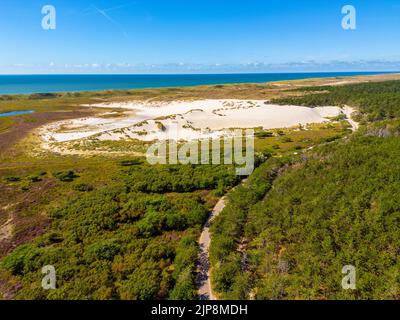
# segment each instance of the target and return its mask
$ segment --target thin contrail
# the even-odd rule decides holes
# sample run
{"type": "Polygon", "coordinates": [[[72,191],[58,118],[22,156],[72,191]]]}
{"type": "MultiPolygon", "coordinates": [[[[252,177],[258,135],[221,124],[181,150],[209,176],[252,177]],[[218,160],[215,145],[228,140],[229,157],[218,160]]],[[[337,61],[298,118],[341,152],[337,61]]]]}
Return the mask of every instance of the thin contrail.
{"type": "Polygon", "coordinates": [[[123,4],[116,6],[105,9],[102,10],[106,12],[116,10],[128,7],[133,5],[137,3],[135,2],[130,2],[132,3],[124,4],[123,4]]]}
{"type": "MultiPolygon", "coordinates": [[[[112,18],[107,12],[124,8],[132,5],[136,3],[135,2],[131,2],[133,3],[125,4],[108,8],[104,9],[100,9],[94,5],[92,4],[91,3],[91,8],[95,10],[95,12],[99,13],[101,15],[111,23],[115,26],[119,28],[121,30],[125,37],[128,37],[128,35],[126,31],[123,26],[112,18]]],[[[85,11],[89,10],[89,8],[85,10],[85,11]]]]}
{"type": "MultiPolygon", "coordinates": [[[[102,9],[102,11],[107,12],[116,10],[132,6],[133,5],[138,3],[136,1],[132,1],[132,2],[125,4],[118,5],[113,7],[105,8],[107,9],[102,9]]],[[[95,6],[92,3],[89,7],[82,11],[82,14],[86,15],[90,14],[95,6]]]]}

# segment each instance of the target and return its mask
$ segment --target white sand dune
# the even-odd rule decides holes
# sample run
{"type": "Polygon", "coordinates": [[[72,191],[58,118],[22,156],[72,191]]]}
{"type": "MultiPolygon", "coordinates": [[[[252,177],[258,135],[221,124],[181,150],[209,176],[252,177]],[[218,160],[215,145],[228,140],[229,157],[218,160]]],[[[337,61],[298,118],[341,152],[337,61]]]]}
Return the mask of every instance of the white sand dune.
{"type": "Polygon", "coordinates": [[[343,112],[349,117],[353,109],[349,108],[329,107],[321,107],[311,108],[299,106],[285,106],[269,104],[267,100],[200,100],[196,101],[150,102],[149,103],[135,102],[85,105],[91,107],[124,110],[123,114],[113,118],[108,112],[108,117],[92,117],[56,122],[41,128],[40,133],[45,142],[62,142],[76,140],[89,137],[101,140],[137,139],[147,141],[169,139],[182,140],[189,140],[201,138],[215,138],[227,134],[230,128],[251,128],[262,127],[266,129],[291,127],[301,124],[320,123],[328,121],[327,117],[334,117],[343,112]]]}

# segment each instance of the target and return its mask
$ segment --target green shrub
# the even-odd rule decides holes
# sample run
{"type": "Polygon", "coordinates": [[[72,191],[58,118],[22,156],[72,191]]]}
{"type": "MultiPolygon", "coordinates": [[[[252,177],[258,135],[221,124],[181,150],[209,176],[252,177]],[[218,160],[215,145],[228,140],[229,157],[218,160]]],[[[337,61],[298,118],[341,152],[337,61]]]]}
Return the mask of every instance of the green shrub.
{"type": "Polygon", "coordinates": [[[17,176],[7,176],[9,177],[5,177],[5,180],[8,182],[17,182],[21,180],[21,178],[17,176]]]}
{"type": "Polygon", "coordinates": [[[144,162],[140,159],[134,159],[130,160],[124,160],[120,162],[121,166],[134,166],[142,164],[144,162]]]}
{"type": "Polygon", "coordinates": [[[39,177],[41,176],[36,175],[32,175],[28,177],[28,181],[29,180],[32,182],[39,182],[43,180],[39,177]]]}
{"type": "Polygon", "coordinates": [[[273,132],[265,131],[260,131],[255,133],[255,137],[259,138],[263,138],[272,137],[274,136],[273,132]]]}
{"type": "Polygon", "coordinates": [[[74,181],[75,177],[76,178],[80,176],[76,175],[74,171],[70,170],[68,171],[62,172],[58,172],[54,173],[54,176],[58,179],[63,182],[70,182],[74,181]]]}
{"type": "Polygon", "coordinates": [[[133,300],[150,300],[155,299],[156,295],[160,288],[161,278],[160,273],[155,263],[145,262],[131,274],[129,275],[127,280],[122,281],[118,289],[120,295],[122,299],[133,300]]]}
{"type": "Polygon", "coordinates": [[[157,212],[153,211],[149,211],[137,224],[138,229],[140,233],[141,234],[146,237],[150,237],[160,233],[164,224],[165,220],[165,216],[161,215],[157,212]]]}
{"type": "Polygon", "coordinates": [[[30,271],[34,271],[42,267],[38,264],[39,260],[37,258],[41,251],[33,246],[27,245],[23,245],[16,249],[12,253],[5,257],[2,263],[2,267],[3,267],[14,275],[22,275],[30,271]]]}
{"type": "Polygon", "coordinates": [[[271,102],[281,104],[300,105],[313,107],[320,106],[338,106],[349,105],[358,108],[366,117],[370,121],[380,121],[386,119],[392,119],[400,116],[400,81],[387,81],[376,83],[370,83],[352,84],[343,86],[308,87],[295,90],[302,92],[313,92],[303,95],[275,99],[271,102]]]}
{"type": "Polygon", "coordinates": [[[284,137],[280,140],[284,143],[289,143],[294,141],[289,137],[284,137]]]}
{"type": "Polygon", "coordinates": [[[195,285],[194,277],[193,272],[191,267],[188,267],[180,273],[178,277],[175,285],[170,294],[170,299],[175,300],[192,300],[196,299],[197,295],[197,289],[195,285]]]}
{"type": "Polygon", "coordinates": [[[55,93],[36,93],[29,95],[29,99],[34,99],[32,100],[39,99],[51,99],[59,97],[59,94],[55,93]]]}
{"type": "Polygon", "coordinates": [[[89,246],[87,250],[88,252],[89,257],[100,260],[113,260],[114,256],[118,254],[120,250],[120,245],[113,240],[104,240],[93,244],[89,246]]]}
{"type": "Polygon", "coordinates": [[[74,188],[76,191],[85,192],[89,192],[94,190],[94,187],[88,184],[86,184],[82,183],[82,184],[75,185],[74,188]]]}

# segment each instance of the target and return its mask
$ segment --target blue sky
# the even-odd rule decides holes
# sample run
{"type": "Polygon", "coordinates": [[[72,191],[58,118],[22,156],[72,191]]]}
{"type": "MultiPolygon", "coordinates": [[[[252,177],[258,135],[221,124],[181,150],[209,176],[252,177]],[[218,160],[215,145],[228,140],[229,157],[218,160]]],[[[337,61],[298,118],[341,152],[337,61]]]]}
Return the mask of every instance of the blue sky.
{"type": "Polygon", "coordinates": [[[0,0],[0,73],[183,73],[214,72],[254,72],[400,70],[400,2],[396,0],[245,0],[53,0],[0,0]],[[357,11],[357,30],[344,30],[341,26],[342,15],[341,8],[346,4],[354,5],[357,11]],[[43,5],[54,5],[57,13],[57,30],[43,30],[41,26],[42,15],[41,10],[43,5]]]}

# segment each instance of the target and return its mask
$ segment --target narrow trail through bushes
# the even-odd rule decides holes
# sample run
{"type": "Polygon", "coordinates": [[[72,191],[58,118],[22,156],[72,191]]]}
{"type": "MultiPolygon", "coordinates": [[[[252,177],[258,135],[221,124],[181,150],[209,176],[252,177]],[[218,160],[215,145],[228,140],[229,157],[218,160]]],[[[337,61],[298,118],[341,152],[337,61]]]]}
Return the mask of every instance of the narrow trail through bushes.
{"type": "MultiPolygon", "coordinates": [[[[209,256],[210,256],[209,250],[210,250],[211,237],[210,230],[211,223],[222,211],[225,207],[226,203],[226,195],[217,202],[203,228],[199,241],[199,252],[197,269],[196,282],[198,289],[198,295],[201,300],[218,300],[212,290],[211,277],[211,268],[209,256]]],[[[357,131],[360,124],[352,119],[352,113],[356,110],[346,105],[342,112],[345,114],[353,132],[357,131]]],[[[281,175],[287,168],[286,166],[284,169],[280,169],[278,175],[281,175]]],[[[242,183],[247,180],[246,178],[242,183]]]]}
{"type": "Polygon", "coordinates": [[[225,197],[222,197],[217,203],[211,212],[208,219],[203,228],[199,241],[199,251],[200,249],[197,271],[197,276],[196,281],[199,287],[198,293],[201,300],[218,300],[212,291],[210,272],[209,251],[211,239],[210,232],[210,226],[213,219],[215,219],[225,207],[225,197]]]}

